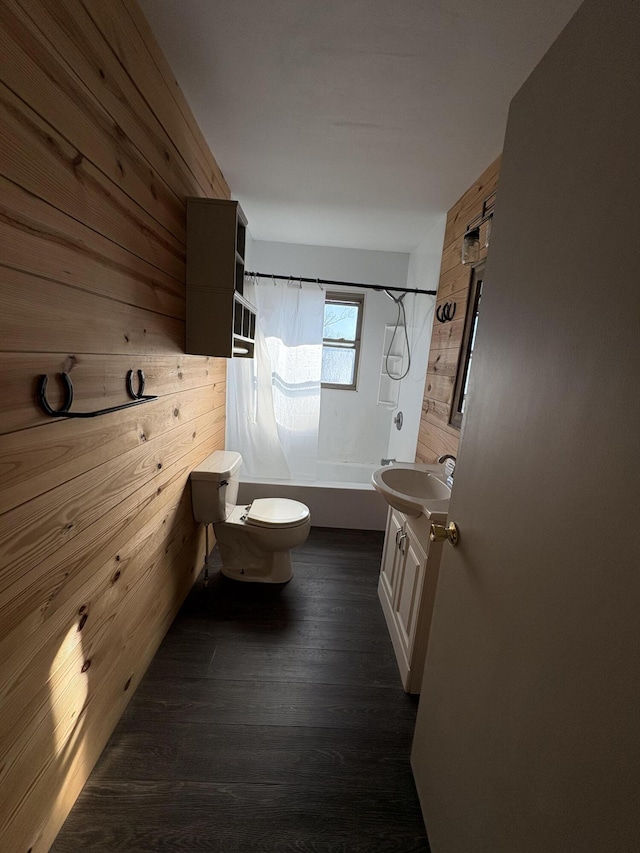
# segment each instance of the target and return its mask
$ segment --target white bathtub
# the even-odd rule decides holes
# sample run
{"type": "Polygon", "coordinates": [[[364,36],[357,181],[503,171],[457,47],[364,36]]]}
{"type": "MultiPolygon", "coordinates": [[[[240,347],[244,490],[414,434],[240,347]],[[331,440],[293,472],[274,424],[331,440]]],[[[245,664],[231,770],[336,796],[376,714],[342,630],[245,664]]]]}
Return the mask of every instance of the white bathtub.
{"type": "Polygon", "coordinates": [[[263,497],[285,497],[304,502],[310,509],[312,526],[373,530],[385,530],[388,505],[371,484],[371,474],[379,466],[354,463],[317,462],[318,478],[314,481],[300,481],[253,478],[241,478],[238,503],[250,503],[253,499],[263,497]]]}

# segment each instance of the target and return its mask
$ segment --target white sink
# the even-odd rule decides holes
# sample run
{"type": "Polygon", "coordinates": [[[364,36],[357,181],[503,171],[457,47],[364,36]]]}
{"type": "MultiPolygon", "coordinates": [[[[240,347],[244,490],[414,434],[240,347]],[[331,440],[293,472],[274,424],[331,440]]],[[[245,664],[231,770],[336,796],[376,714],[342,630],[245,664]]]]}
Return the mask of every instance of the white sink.
{"type": "Polygon", "coordinates": [[[428,518],[447,515],[451,490],[446,481],[446,477],[441,466],[412,463],[396,463],[377,469],[372,476],[372,482],[377,491],[381,493],[389,505],[407,515],[416,517],[424,514],[428,518]]]}

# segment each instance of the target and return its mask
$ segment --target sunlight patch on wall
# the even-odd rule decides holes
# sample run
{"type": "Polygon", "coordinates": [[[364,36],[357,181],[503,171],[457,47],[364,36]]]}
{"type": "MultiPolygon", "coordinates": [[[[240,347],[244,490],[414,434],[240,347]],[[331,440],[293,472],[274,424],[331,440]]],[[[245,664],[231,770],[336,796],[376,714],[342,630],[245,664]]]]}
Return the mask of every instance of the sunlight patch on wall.
{"type": "Polygon", "coordinates": [[[89,663],[84,657],[81,635],[78,629],[78,624],[74,624],[68,631],[57,652],[50,668],[49,679],[50,700],[55,753],[59,760],[70,763],[82,749],[81,740],[83,713],[89,694],[89,663]]]}

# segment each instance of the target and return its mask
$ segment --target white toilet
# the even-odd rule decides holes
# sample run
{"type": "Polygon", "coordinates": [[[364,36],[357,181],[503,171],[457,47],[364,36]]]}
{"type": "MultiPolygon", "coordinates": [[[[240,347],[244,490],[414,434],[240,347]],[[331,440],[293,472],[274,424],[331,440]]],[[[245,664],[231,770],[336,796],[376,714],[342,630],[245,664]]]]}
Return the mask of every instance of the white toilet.
{"type": "Polygon", "coordinates": [[[281,498],[259,498],[248,506],[236,506],[242,457],[238,452],[217,450],[211,454],[191,472],[192,500],[193,513],[197,522],[205,524],[212,522],[221,557],[223,575],[237,580],[270,583],[283,583],[289,581],[293,575],[290,549],[305,543],[310,531],[310,512],[306,505],[297,501],[281,498]]]}

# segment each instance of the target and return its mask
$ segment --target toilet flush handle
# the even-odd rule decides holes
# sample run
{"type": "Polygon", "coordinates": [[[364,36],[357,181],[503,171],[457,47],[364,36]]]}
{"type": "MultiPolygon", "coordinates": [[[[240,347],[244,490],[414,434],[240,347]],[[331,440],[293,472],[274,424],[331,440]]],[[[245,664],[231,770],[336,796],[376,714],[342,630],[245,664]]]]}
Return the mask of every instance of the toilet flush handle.
{"type": "Polygon", "coordinates": [[[221,488],[222,486],[226,486],[228,485],[228,481],[226,480],[221,480],[218,484],[218,488],[221,488]]]}

